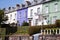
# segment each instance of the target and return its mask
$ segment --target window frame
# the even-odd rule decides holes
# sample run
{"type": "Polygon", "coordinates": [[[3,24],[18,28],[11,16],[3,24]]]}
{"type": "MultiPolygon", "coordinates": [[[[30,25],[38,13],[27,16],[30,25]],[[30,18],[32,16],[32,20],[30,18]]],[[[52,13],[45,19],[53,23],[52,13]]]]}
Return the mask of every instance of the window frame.
{"type": "Polygon", "coordinates": [[[34,16],[33,15],[33,9],[31,9],[30,17],[34,16]]]}
{"type": "Polygon", "coordinates": [[[58,10],[58,3],[55,3],[54,6],[56,13],[58,10]]]}
{"type": "Polygon", "coordinates": [[[39,15],[40,11],[40,7],[37,8],[37,12],[39,15]]]}

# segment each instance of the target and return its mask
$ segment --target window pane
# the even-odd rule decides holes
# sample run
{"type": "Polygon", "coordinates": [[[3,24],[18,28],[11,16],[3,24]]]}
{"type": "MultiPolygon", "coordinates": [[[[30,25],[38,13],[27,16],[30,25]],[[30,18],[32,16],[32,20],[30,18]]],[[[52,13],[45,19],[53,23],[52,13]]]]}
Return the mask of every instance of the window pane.
{"type": "Polygon", "coordinates": [[[37,8],[37,12],[39,15],[40,11],[40,8],[37,8]]]}
{"type": "Polygon", "coordinates": [[[32,15],[33,13],[33,9],[31,9],[30,17],[34,16],[32,15]]]}
{"type": "Polygon", "coordinates": [[[38,23],[38,19],[36,19],[35,23],[36,21],[35,25],[39,24],[38,23]]]}
{"type": "Polygon", "coordinates": [[[58,11],[58,4],[56,2],[55,4],[54,8],[55,6],[55,11],[58,11]]]}
{"type": "Polygon", "coordinates": [[[47,13],[48,13],[48,6],[46,6],[44,12],[47,13]]]}

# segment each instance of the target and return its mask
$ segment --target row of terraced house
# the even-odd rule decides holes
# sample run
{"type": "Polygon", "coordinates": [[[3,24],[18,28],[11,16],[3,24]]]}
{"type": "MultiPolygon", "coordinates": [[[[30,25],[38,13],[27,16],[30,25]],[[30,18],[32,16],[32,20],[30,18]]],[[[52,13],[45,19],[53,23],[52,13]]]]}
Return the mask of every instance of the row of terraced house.
{"type": "Polygon", "coordinates": [[[43,25],[54,24],[56,20],[60,19],[60,0],[41,0],[37,1],[39,0],[35,0],[32,2],[26,1],[25,3],[21,4],[17,4],[16,7],[10,7],[6,10],[5,11],[5,15],[8,16],[8,21],[7,19],[6,24],[9,24],[14,23],[18,25],[18,26],[22,26],[22,23],[25,22],[29,23],[30,25],[30,26],[43,25]]]}

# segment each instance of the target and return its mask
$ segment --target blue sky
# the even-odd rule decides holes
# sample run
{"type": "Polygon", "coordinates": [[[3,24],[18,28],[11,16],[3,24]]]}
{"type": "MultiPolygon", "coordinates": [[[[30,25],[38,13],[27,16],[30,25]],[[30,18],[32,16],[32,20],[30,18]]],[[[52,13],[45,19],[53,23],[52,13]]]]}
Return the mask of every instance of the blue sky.
{"type": "Polygon", "coordinates": [[[0,0],[0,6],[1,10],[3,8],[13,7],[17,4],[23,3],[24,0],[0,0]]]}

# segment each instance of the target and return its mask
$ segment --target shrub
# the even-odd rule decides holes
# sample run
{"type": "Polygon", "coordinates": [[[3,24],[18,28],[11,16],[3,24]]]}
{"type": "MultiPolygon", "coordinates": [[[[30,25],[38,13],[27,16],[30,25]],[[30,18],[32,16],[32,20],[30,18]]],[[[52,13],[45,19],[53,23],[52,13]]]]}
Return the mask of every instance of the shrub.
{"type": "Polygon", "coordinates": [[[60,20],[56,20],[56,23],[55,23],[57,27],[60,27],[60,20]]]}
{"type": "Polygon", "coordinates": [[[13,33],[11,34],[15,33],[17,31],[17,27],[12,27],[8,24],[3,24],[2,23],[1,28],[6,28],[6,35],[10,35],[8,34],[13,33]]]}
{"type": "Polygon", "coordinates": [[[30,35],[32,35],[38,33],[39,33],[41,28],[37,26],[38,27],[29,27],[29,31],[28,29],[30,35]]]}
{"type": "Polygon", "coordinates": [[[51,25],[47,25],[37,26],[33,26],[29,27],[29,31],[28,29],[30,35],[37,34],[35,33],[40,33],[41,29],[51,28],[55,28],[57,26],[54,24],[49,24],[51,25]]]}
{"type": "Polygon", "coordinates": [[[22,26],[29,26],[29,23],[28,23],[24,21],[22,24],[22,26]]]}

